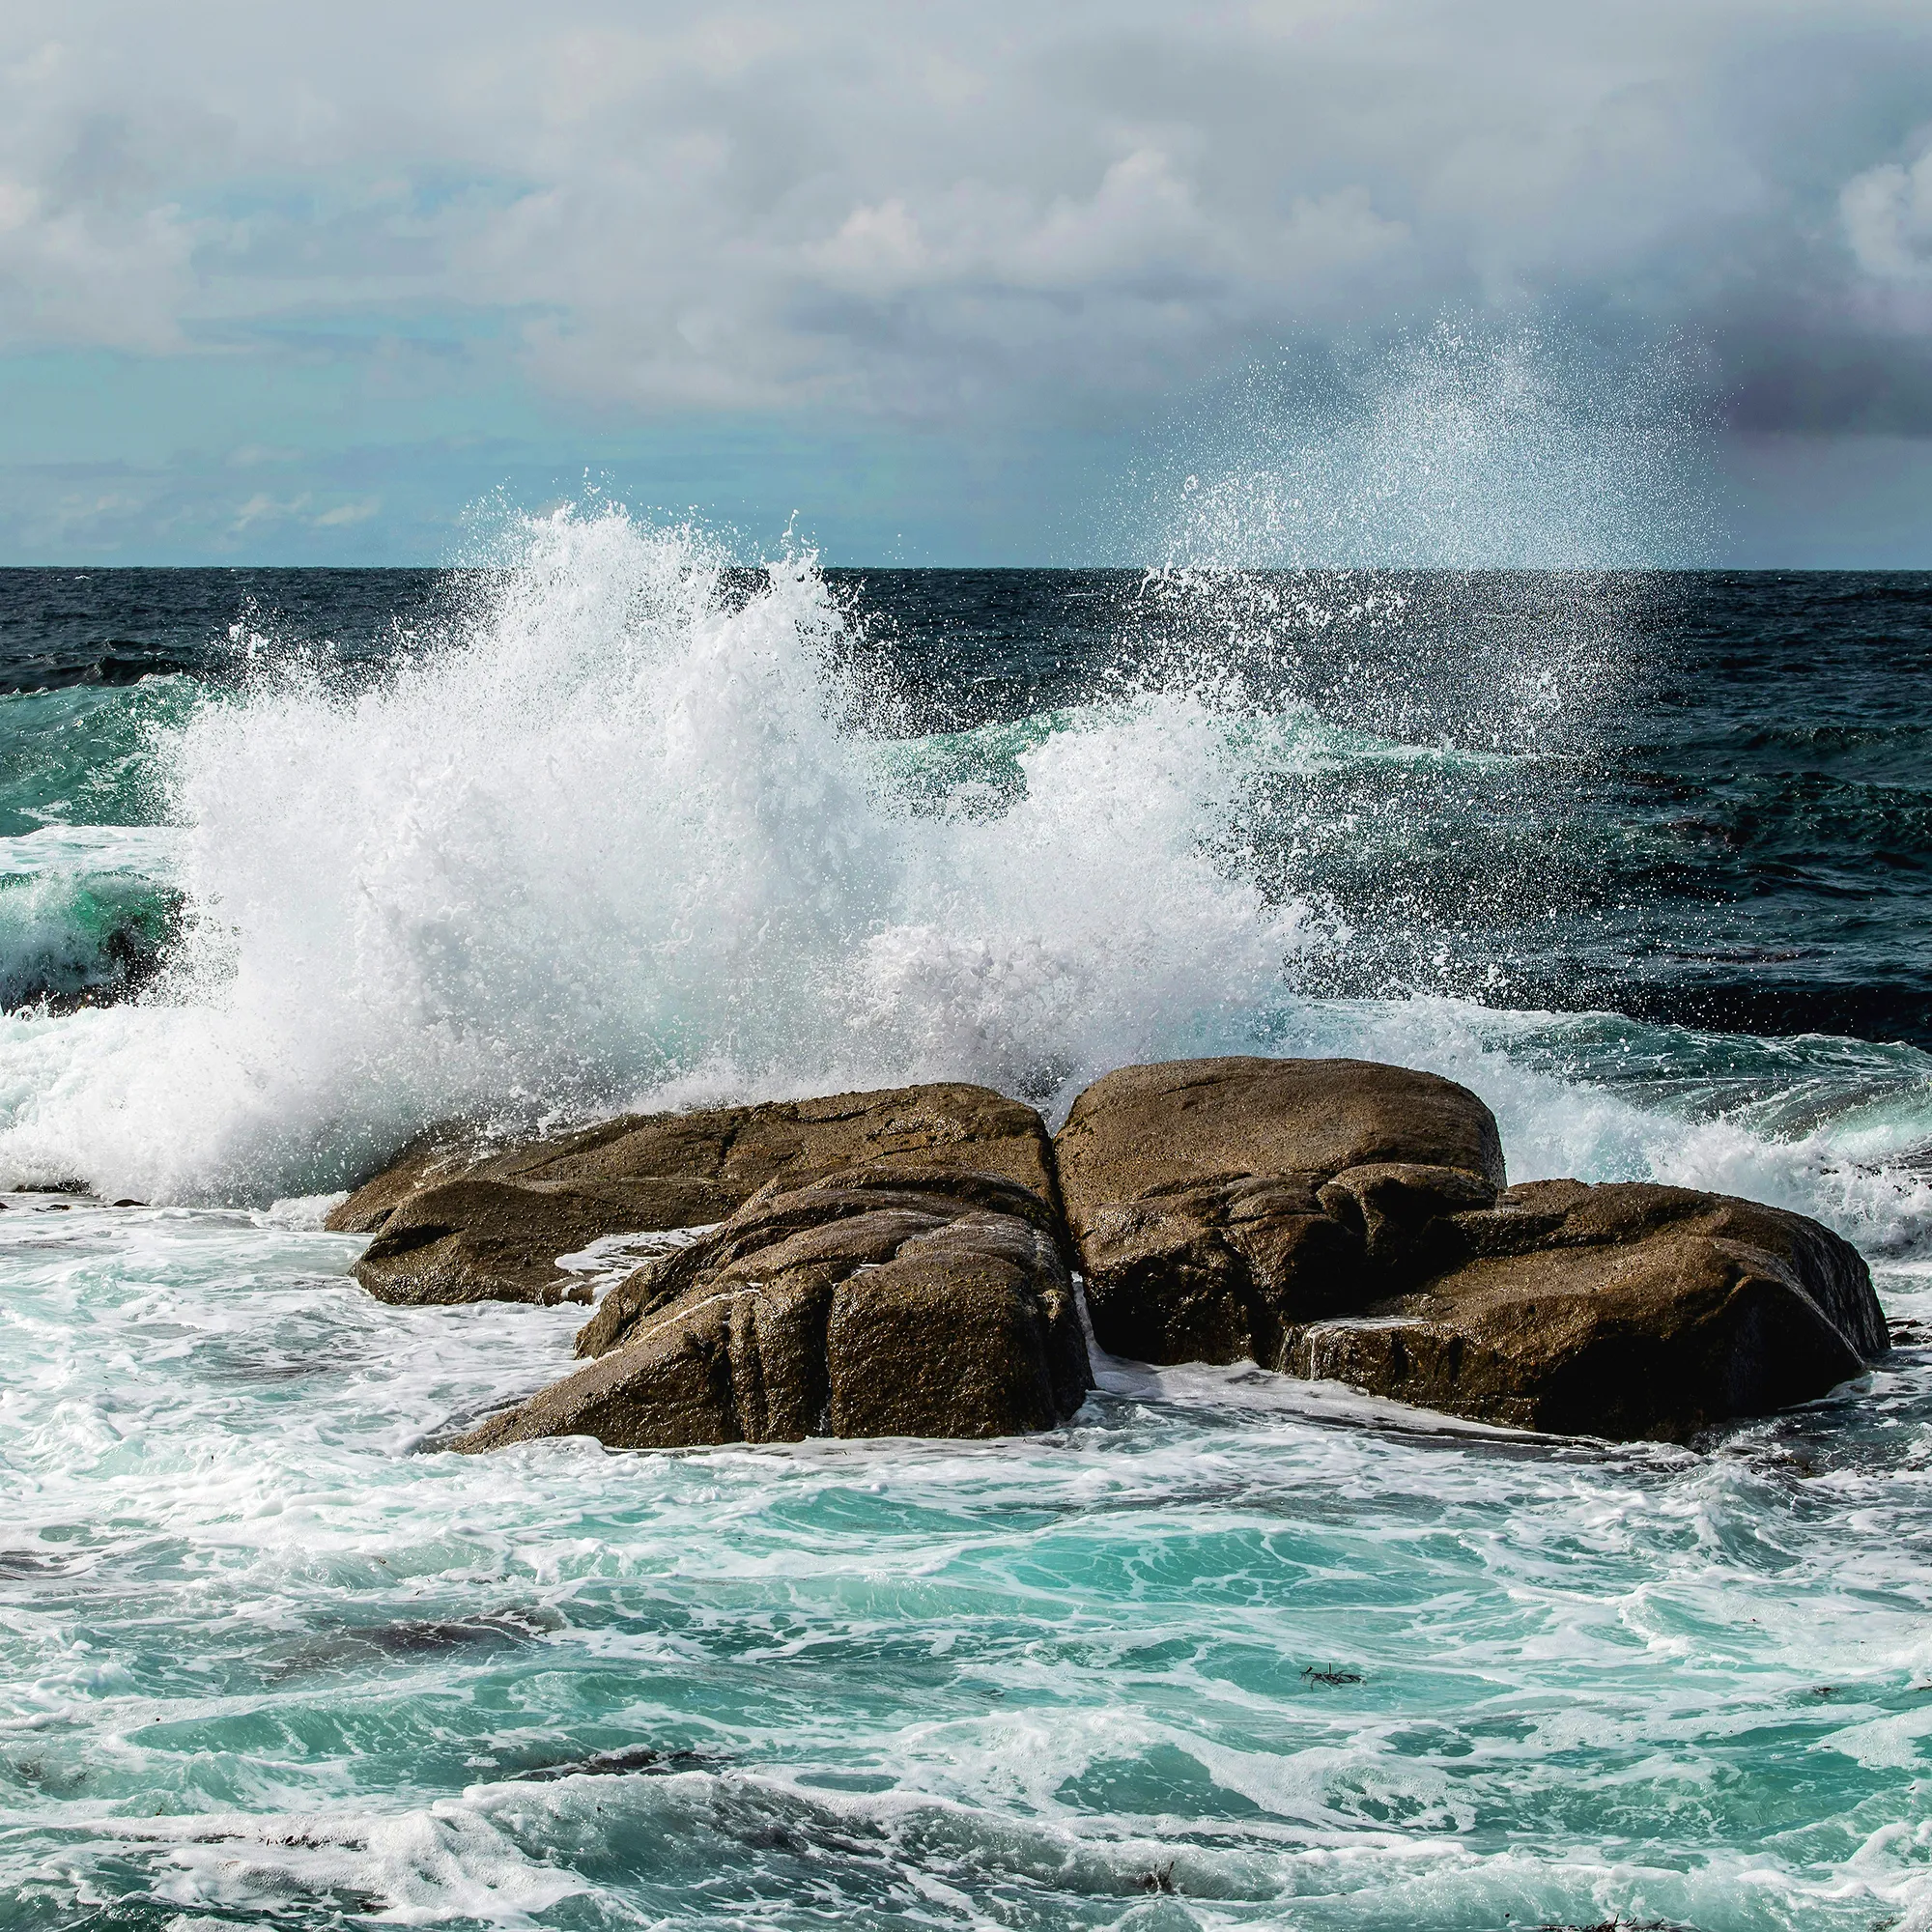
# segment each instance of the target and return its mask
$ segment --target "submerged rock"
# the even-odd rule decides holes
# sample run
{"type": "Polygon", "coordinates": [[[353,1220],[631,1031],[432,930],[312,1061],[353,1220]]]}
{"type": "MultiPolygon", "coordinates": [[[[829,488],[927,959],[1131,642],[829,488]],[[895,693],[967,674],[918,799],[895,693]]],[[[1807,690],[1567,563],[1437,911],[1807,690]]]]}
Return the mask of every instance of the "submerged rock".
{"type": "Polygon", "coordinates": [[[792,1188],[775,1182],[692,1245],[649,1263],[612,1293],[579,1343],[592,1364],[458,1439],[467,1453],[547,1435],[588,1435],[614,1448],[799,1440],[810,1435],[981,1437],[1048,1428],[1076,1409],[1092,1382],[1055,1211],[1043,1195],[1005,1175],[883,1164],[830,1175],[792,1188]]]}
{"type": "Polygon", "coordinates": [[[182,933],[186,905],[181,893],[130,875],[108,874],[71,879],[57,908],[45,904],[46,876],[12,879],[0,887],[0,926],[12,926],[0,978],[0,1006],[10,1012],[37,1008],[61,1015],[131,1001],[157,979],[167,951],[182,933]]]}
{"type": "Polygon", "coordinates": [[[429,1134],[330,1213],[330,1229],[377,1234],[355,1272],[369,1292],[390,1301],[554,1300],[574,1288],[554,1265],[555,1259],[605,1236],[708,1225],[724,1219],[760,1188],[880,1160],[919,1169],[971,1168],[1004,1176],[1052,1201],[1051,1146],[1034,1110],[974,1085],[942,1084],[676,1115],[633,1116],[484,1155],[454,1127],[429,1134]]]}
{"type": "Polygon", "coordinates": [[[1223,1060],[1124,1069],[1083,1093],[1057,1140],[1062,1183],[1096,1338],[1109,1350],[1156,1362],[1240,1359],[1489,1422],[1621,1438],[1673,1436],[1821,1395],[1885,1352],[1888,1334],[1864,1264],[1850,1245],[1806,1217],[1727,1197],[1652,1185],[1548,1181],[1507,1190],[1494,1119],[1471,1093],[1435,1076],[1363,1063],[1223,1060]]]}

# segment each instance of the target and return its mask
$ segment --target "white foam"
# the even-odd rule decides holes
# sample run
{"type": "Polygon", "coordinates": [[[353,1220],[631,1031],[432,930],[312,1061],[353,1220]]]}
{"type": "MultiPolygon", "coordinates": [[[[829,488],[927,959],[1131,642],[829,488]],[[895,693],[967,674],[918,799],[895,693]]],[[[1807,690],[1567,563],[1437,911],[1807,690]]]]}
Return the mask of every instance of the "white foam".
{"type": "Polygon", "coordinates": [[[0,838],[0,878],[24,878],[55,875],[124,873],[151,880],[165,880],[173,874],[184,839],[179,829],[171,826],[81,825],[49,824],[27,833],[0,838]]]}
{"type": "Polygon", "coordinates": [[[0,1029],[0,1165],[21,1179],[81,1174],[102,1190],[156,1199],[255,1199],[337,1185],[418,1124],[449,1113],[524,1100],[592,1113],[665,1089],[764,1094],[957,1075],[1048,1097],[1071,1075],[1239,1033],[1311,929],[1301,907],[1274,908],[1214,850],[1243,779],[1228,722],[1199,698],[1146,696],[1094,709],[1021,756],[1025,794],[1002,811],[914,810],[869,742],[839,725],[852,698],[826,660],[841,620],[815,570],[779,567],[747,602],[730,597],[717,558],[688,534],[646,530],[612,513],[531,524],[512,568],[454,640],[351,699],[296,668],[267,679],[240,703],[203,707],[170,741],[166,760],[181,835],[176,872],[197,914],[168,984],[135,1009],[0,1029]]]}

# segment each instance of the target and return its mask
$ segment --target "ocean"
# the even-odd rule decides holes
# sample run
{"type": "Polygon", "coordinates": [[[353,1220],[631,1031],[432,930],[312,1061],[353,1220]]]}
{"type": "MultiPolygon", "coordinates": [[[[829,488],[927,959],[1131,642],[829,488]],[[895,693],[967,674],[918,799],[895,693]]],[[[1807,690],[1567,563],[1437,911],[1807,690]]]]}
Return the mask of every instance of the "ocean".
{"type": "Polygon", "coordinates": [[[463,570],[0,572],[0,1925],[201,1932],[223,1926],[1289,1928],[1932,1929],[1932,575],[833,571],[801,554],[753,572],[696,534],[593,508],[518,525],[463,570]],[[1513,1178],[1657,1179],[1750,1195],[1821,1217],[1865,1253],[1899,1344],[1875,1372],[1820,1402],[1681,1446],[1524,1437],[1252,1370],[1097,1362],[1098,1388],[1071,1425],[1037,1438],[614,1454],[569,1440],[460,1459],[437,1443],[563,1369],[579,1308],[380,1306],[347,1274],[361,1240],[321,1231],[325,1207],[424,1124],[457,1115],[535,1130],[626,1110],[968,1077],[1061,1115],[1087,1081],[1121,1064],[1214,1052],[1362,1055],[1451,1074],[1495,1109],[1513,1178]]]}

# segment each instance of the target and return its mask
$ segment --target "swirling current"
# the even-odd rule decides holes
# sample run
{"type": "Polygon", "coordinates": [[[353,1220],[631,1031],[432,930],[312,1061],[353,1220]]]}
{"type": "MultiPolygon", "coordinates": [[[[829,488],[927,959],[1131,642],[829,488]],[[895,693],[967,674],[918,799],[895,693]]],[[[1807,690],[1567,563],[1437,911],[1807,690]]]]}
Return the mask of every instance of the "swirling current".
{"type": "Polygon", "coordinates": [[[828,572],[802,555],[746,571],[696,534],[593,509],[529,522],[465,572],[0,572],[0,1921],[20,1927],[444,1926],[1558,1927],[1932,1928],[1932,577],[1630,573],[828,572]],[[469,1460],[439,1451],[452,1425],[542,1383],[567,1360],[577,1310],[381,1307],[347,1275],[360,1242],[320,1231],[320,1206],[428,1122],[458,1113],[528,1127],[641,1107],[961,1076],[1061,1112],[1089,1078],[1129,1061],[1218,1051],[1362,1054],[1452,1073],[1495,1108],[1514,1177],[1659,1178],[1780,1201],[1838,1227],[1869,1258],[1899,1346],[1828,1400],[1678,1448],[1512,1436],[1246,1370],[1099,1364],[1099,1389],[1064,1430],[995,1444],[842,1443],[638,1457],[562,1441],[469,1460]]]}

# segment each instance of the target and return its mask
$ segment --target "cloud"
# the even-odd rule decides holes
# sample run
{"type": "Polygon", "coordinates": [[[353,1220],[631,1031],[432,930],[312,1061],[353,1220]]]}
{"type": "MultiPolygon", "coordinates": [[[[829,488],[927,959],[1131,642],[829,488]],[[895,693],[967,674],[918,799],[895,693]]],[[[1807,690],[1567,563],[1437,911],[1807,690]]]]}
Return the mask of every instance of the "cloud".
{"type": "Polygon", "coordinates": [[[305,492],[289,500],[279,500],[266,493],[256,493],[235,508],[230,528],[230,535],[239,535],[257,526],[279,524],[298,517],[309,507],[311,498],[305,492]]]}
{"type": "Polygon", "coordinates": [[[1806,365],[1869,366],[1854,428],[1919,385],[1932,316],[1873,294],[1932,286],[1932,150],[1915,147],[1932,77],[1922,0],[1843,0],[1832,9],[1765,8],[1755,0],[1627,0],[1592,10],[1516,0],[1276,0],[1179,10],[1155,0],[939,0],[916,10],[861,0],[724,0],[697,14],[661,0],[275,9],[75,0],[0,20],[0,354],[93,345],[153,357],[360,355],[440,327],[458,361],[486,338],[560,405],[644,421],[667,413],[825,411],[979,434],[995,421],[1117,422],[1296,338],[1349,342],[1413,329],[1443,310],[1561,323],[1608,337],[1692,335],[1715,343],[1714,394],[1747,393],[1754,426],[1830,431],[1836,388],[1804,382],[1806,365]]]}
{"type": "Polygon", "coordinates": [[[317,516],[312,522],[317,529],[330,529],[343,527],[367,522],[379,514],[382,508],[382,498],[373,497],[355,501],[340,504],[317,516]]]}
{"type": "Polygon", "coordinates": [[[1864,273],[1883,283],[1932,284],[1932,147],[1928,147],[1910,168],[1894,162],[1871,168],[1848,182],[1840,194],[1840,214],[1852,254],[1864,273]]]}
{"type": "Polygon", "coordinates": [[[227,534],[236,538],[259,527],[284,526],[298,522],[315,530],[329,531],[366,523],[381,513],[382,497],[372,497],[345,501],[314,514],[314,493],[305,491],[288,498],[279,498],[267,492],[256,492],[232,509],[227,534]]]}

